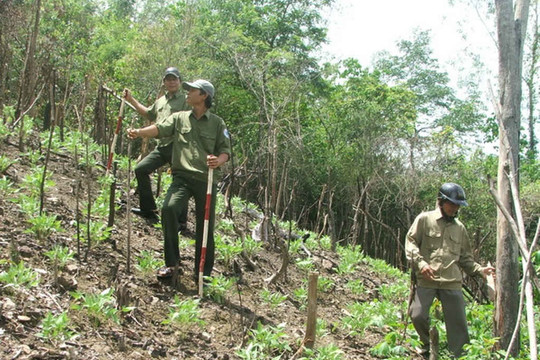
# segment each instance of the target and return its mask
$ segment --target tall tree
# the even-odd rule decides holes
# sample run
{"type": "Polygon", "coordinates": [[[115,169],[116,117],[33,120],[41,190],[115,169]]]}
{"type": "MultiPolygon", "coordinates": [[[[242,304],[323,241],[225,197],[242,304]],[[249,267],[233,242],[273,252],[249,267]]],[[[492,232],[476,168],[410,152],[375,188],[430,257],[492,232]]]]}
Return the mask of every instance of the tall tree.
{"type": "MultiPolygon", "coordinates": [[[[499,100],[497,114],[500,126],[500,142],[498,176],[498,194],[505,208],[512,214],[514,208],[512,199],[510,183],[507,176],[511,173],[517,177],[518,172],[520,149],[519,145],[521,113],[520,109],[522,93],[522,74],[523,46],[526,35],[530,0],[495,0],[499,51],[499,100]]],[[[504,349],[509,345],[516,322],[519,303],[518,289],[519,277],[518,245],[510,230],[510,225],[499,210],[498,215],[497,240],[497,288],[502,290],[498,292],[496,300],[495,329],[496,335],[500,337],[500,344],[504,349]]],[[[515,356],[519,351],[519,342],[509,351],[515,356]]]]}

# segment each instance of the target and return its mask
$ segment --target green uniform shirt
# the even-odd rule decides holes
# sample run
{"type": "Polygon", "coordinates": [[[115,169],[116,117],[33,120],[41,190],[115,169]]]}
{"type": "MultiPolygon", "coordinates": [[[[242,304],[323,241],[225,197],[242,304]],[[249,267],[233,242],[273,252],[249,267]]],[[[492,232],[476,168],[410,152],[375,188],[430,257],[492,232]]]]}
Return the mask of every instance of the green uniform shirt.
{"type": "Polygon", "coordinates": [[[461,267],[469,276],[479,272],[482,266],[474,261],[468,235],[464,225],[458,220],[447,221],[439,208],[432,211],[420,213],[407,233],[405,247],[407,259],[413,262],[413,268],[417,273],[418,285],[426,288],[447,289],[455,290],[461,289],[462,281],[461,267]],[[435,273],[435,281],[425,280],[419,271],[428,264],[431,266],[435,273]]]}
{"type": "MultiPolygon", "coordinates": [[[[206,182],[208,174],[207,155],[212,154],[216,156],[225,153],[230,157],[231,151],[230,139],[228,131],[224,122],[220,117],[207,111],[198,121],[191,110],[174,113],[164,121],[156,125],[159,131],[158,138],[173,137],[172,170],[173,174],[179,174],[188,178],[206,182]]],[[[214,183],[217,183],[219,168],[214,170],[214,183]]]]}
{"type": "MultiPolygon", "coordinates": [[[[165,121],[171,114],[179,111],[188,110],[189,108],[185,101],[185,95],[179,91],[175,92],[177,93],[172,94],[168,93],[164,95],[157,99],[153,105],[148,108],[148,118],[152,121],[157,125],[165,121]]],[[[157,146],[160,147],[169,145],[173,140],[172,136],[170,137],[165,137],[160,139],[157,146]]]]}

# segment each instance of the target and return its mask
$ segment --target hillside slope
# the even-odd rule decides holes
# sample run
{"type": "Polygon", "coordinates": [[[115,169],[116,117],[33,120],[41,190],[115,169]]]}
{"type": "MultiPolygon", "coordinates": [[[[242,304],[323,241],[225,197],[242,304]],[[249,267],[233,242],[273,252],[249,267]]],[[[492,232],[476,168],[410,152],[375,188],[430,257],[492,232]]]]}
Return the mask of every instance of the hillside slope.
{"type": "MultiPolygon", "coordinates": [[[[141,259],[156,265],[162,259],[162,238],[160,229],[135,216],[131,216],[131,260],[129,273],[127,267],[128,233],[125,178],[119,177],[120,184],[116,186],[118,208],[109,238],[98,243],[93,239],[85,260],[86,242],[81,240],[79,259],[76,255],[60,270],[56,281],[53,261],[46,254],[54,245],[66,247],[77,254],[76,197],[76,179],[81,179],[82,188],[78,205],[82,214],[87,197],[87,184],[91,185],[91,202],[95,201],[102,187],[96,179],[105,172],[100,166],[93,169],[91,182],[84,166],[74,166],[72,159],[61,148],[52,154],[48,163],[54,185],[47,188],[45,193],[44,212],[60,220],[61,229],[40,240],[30,229],[29,219],[37,216],[24,208],[38,190],[28,178],[43,162],[43,156],[36,160],[37,147],[29,143],[27,155],[20,153],[13,143],[2,143],[0,156],[13,162],[3,174],[12,183],[8,189],[3,188],[0,200],[0,241],[1,254],[0,272],[5,275],[16,270],[14,259],[40,281],[36,285],[16,286],[9,282],[0,282],[0,359],[239,359],[294,358],[304,336],[306,319],[306,283],[309,271],[317,271],[319,275],[318,309],[319,327],[316,344],[319,359],[376,359],[368,351],[384,339],[385,327],[369,326],[359,331],[347,324],[354,320],[351,304],[378,304],[385,286],[404,280],[397,272],[374,271],[373,260],[359,255],[350,271],[340,267],[343,256],[328,250],[313,234],[302,244],[302,240],[289,241],[289,263],[286,275],[271,285],[266,280],[277,271],[282,261],[280,248],[274,244],[258,243],[257,250],[246,257],[238,255],[229,257],[218,249],[214,275],[221,280],[204,299],[198,299],[196,284],[192,277],[194,251],[190,236],[181,235],[181,274],[177,285],[155,279],[155,266],[146,266],[141,259]],[[176,322],[166,323],[175,310],[182,309],[188,320],[182,321],[182,314],[176,313],[176,322]],[[62,329],[59,334],[40,335],[45,329],[62,329]],[[63,312],[67,317],[65,329],[61,327],[59,317],[63,312]],[[42,325],[53,316],[58,326],[42,325]],[[115,311],[123,306],[130,309],[124,313],[115,311]],[[226,285],[226,279],[238,280],[226,285]]],[[[231,220],[223,222],[224,214],[218,213],[218,233],[223,243],[237,241],[239,233],[250,234],[257,217],[236,209],[231,220]]],[[[85,228],[83,216],[80,231],[84,239],[85,228]]],[[[131,204],[137,204],[137,197],[131,193],[131,204]]],[[[403,304],[405,298],[394,298],[396,304],[403,304]]],[[[92,218],[103,220],[103,213],[92,218]]]]}

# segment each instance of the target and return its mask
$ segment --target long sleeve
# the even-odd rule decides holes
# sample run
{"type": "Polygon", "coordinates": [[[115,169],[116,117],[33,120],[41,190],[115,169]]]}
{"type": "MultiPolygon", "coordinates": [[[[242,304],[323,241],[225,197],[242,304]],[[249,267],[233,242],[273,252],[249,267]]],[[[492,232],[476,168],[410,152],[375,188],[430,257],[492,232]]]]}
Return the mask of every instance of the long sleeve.
{"type": "Polygon", "coordinates": [[[421,254],[420,251],[423,235],[424,214],[420,214],[415,220],[407,233],[405,246],[406,256],[409,261],[411,261],[415,270],[420,270],[428,264],[421,254]]]}

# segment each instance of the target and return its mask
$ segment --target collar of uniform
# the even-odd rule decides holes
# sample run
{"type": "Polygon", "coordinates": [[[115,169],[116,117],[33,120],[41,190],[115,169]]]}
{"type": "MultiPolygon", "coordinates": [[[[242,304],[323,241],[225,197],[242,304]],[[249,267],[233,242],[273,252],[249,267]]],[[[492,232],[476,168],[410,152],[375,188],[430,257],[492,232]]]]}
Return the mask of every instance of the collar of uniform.
{"type": "MultiPolygon", "coordinates": [[[[202,117],[197,120],[199,120],[203,119],[205,116],[208,120],[210,117],[210,112],[208,108],[207,111],[201,116],[202,117]]],[[[197,119],[193,111],[194,110],[190,110],[190,116],[192,116],[196,119],[197,119]]]]}
{"type": "Polygon", "coordinates": [[[167,100],[173,99],[176,98],[176,97],[178,93],[178,92],[173,93],[169,92],[168,91],[165,95],[167,100]]]}
{"type": "Polygon", "coordinates": [[[456,220],[456,218],[448,217],[443,214],[441,209],[438,205],[437,207],[436,210],[436,218],[437,220],[444,219],[446,222],[450,223],[454,223],[456,220]]]}

